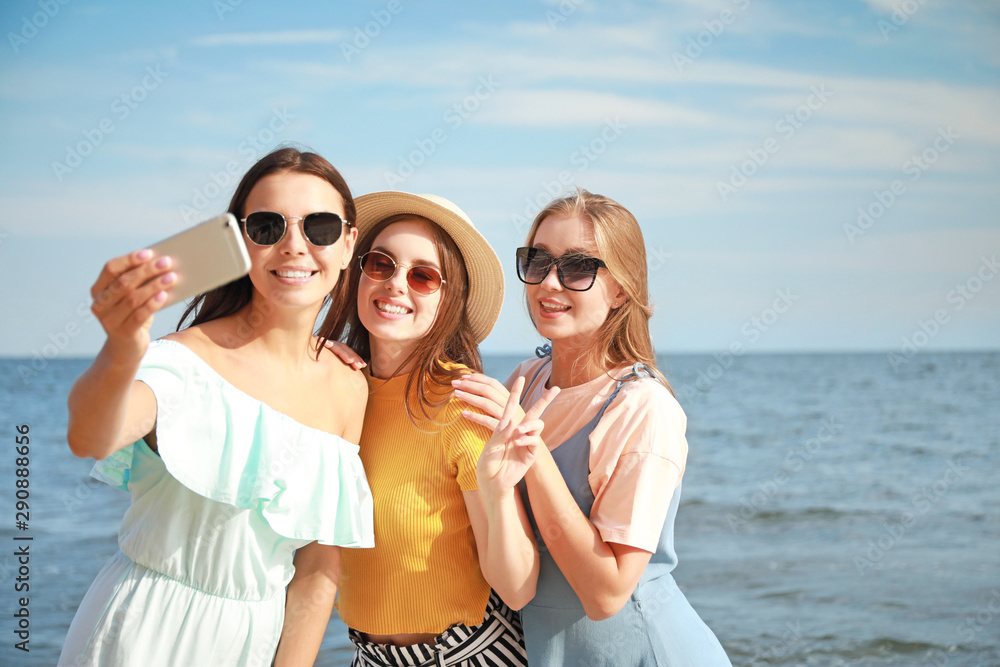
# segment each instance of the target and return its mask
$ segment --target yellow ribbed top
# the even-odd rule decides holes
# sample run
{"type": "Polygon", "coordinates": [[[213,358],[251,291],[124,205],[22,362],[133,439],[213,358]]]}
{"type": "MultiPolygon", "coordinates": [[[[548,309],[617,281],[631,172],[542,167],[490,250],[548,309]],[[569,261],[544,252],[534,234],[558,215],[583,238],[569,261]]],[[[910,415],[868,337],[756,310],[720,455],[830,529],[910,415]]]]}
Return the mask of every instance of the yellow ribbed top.
{"type": "Polygon", "coordinates": [[[477,489],[476,464],[490,431],[461,417],[465,404],[454,398],[437,413],[435,423],[418,420],[419,430],[408,418],[404,404],[407,375],[385,380],[369,378],[370,395],[359,450],[374,500],[374,549],[343,549],[337,606],[342,621],[350,627],[371,634],[439,633],[456,623],[475,625],[482,622],[490,590],[480,570],[475,540],[462,493],[477,489]]]}

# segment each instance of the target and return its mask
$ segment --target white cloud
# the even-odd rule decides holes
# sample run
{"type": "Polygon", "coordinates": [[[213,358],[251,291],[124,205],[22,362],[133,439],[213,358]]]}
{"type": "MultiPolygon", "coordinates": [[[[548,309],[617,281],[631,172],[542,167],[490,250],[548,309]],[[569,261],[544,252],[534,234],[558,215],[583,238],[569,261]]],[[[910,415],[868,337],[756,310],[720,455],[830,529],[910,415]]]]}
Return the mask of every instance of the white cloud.
{"type": "Polygon", "coordinates": [[[33,187],[26,187],[15,193],[7,191],[0,200],[13,219],[22,220],[34,236],[74,236],[78,235],[146,237],[151,242],[187,227],[176,208],[170,208],[165,202],[177,201],[180,192],[184,192],[173,177],[168,177],[166,171],[151,171],[143,173],[93,181],[76,180],[59,185],[59,196],[51,196],[51,184],[40,183],[33,187]]]}
{"type": "Polygon", "coordinates": [[[206,47],[223,46],[278,45],[339,42],[350,37],[350,32],[343,30],[288,30],[284,31],[229,33],[220,33],[201,36],[192,40],[193,45],[206,47]]]}
{"type": "Polygon", "coordinates": [[[750,152],[766,159],[763,165],[758,165],[760,173],[791,168],[804,168],[821,170],[831,181],[843,182],[843,178],[856,178],[855,170],[899,170],[903,155],[914,148],[914,143],[895,132],[883,129],[845,128],[826,126],[813,128],[787,141],[773,132],[732,138],[724,142],[704,140],[690,146],[675,148],[644,148],[630,151],[625,159],[628,164],[669,172],[681,171],[708,174],[713,178],[726,178],[732,168],[753,157],[750,152]],[[762,154],[765,141],[775,141],[768,146],[777,146],[777,152],[762,154]]]}
{"type": "Polygon", "coordinates": [[[207,166],[223,165],[228,161],[233,159],[233,152],[211,147],[180,144],[116,143],[107,147],[108,153],[126,159],[128,163],[141,162],[148,166],[172,163],[172,168],[183,169],[189,168],[198,171],[203,171],[207,166]]]}
{"type": "MultiPolygon", "coordinates": [[[[856,237],[852,245],[844,234],[838,243],[826,243],[803,249],[793,257],[784,257],[782,263],[803,273],[818,272],[844,272],[870,276],[909,275],[925,275],[931,284],[939,284],[942,289],[950,288],[955,280],[975,272],[987,249],[1000,247],[1000,229],[967,229],[906,231],[905,220],[879,220],[864,236],[856,237]]],[[[762,258],[768,262],[777,258],[762,258]]]]}
{"type": "MultiPolygon", "coordinates": [[[[855,174],[859,171],[879,170],[892,172],[900,170],[905,160],[923,148],[914,138],[901,135],[898,131],[886,128],[844,127],[819,126],[804,129],[787,141],[782,141],[780,134],[774,136],[779,150],[767,159],[772,168],[808,168],[826,171],[842,171],[855,174]]],[[[736,156],[739,162],[749,158],[745,150],[752,149],[760,153],[762,146],[758,141],[758,145],[748,146],[736,156]]],[[[959,163],[950,157],[935,167],[945,165],[956,171],[959,163]]]]}
{"type": "MultiPolygon", "coordinates": [[[[666,34],[682,34],[676,24],[662,19],[652,19],[641,24],[629,24],[613,25],[584,23],[567,26],[560,25],[554,28],[543,21],[535,22],[511,22],[502,27],[502,33],[505,37],[504,42],[519,41],[537,45],[544,44],[548,51],[581,52],[581,45],[596,46],[603,56],[621,52],[660,52],[671,39],[666,34]]],[[[483,38],[493,37],[495,28],[491,25],[489,31],[483,31],[483,38]]]]}
{"type": "Polygon", "coordinates": [[[720,60],[700,62],[681,74],[663,54],[621,54],[611,57],[589,51],[581,55],[552,56],[511,44],[499,48],[489,45],[468,46],[458,58],[454,47],[438,43],[403,56],[386,43],[351,66],[318,62],[269,61],[258,65],[265,71],[309,80],[311,86],[333,87],[348,81],[369,85],[404,85],[415,92],[402,99],[397,95],[394,103],[420,105],[430,96],[463,94],[481,76],[494,77],[500,84],[499,93],[477,115],[477,120],[524,126],[550,126],[561,112],[572,118],[589,117],[587,109],[560,106],[562,100],[597,104],[597,114],[633,108],[637,123],[667,125],[719,121],[718,131],[725,134],[753,131],[751,122],[765,113],[769,125],[808,102],[814,88],[827,88],[833,95],[815,115],[818,123],[841,122],[865,131],[891,129],[917,138],[949,125],[971,141],[1000,142],[1000,124],[994,122],[996,108],[1000,108],[1000,90],[931,79],[924,80],[821,74],[798,69],[720,60]],[[585,100],[579,90],[588,90],[585,100]]]}
{"type": "Polygon", "coordinates": [[[656,100],[583,90],[549,90],[501,91],[473,116],[474,122],[525,127],[555,127],[594,126],[599,129],[609,122],[620,120],[626,132],[629,125],[706,126],[714,119],[713,114],[656,100]]]}
{"type": "Polygon", "coordinates": [[[70,11],[75,14],[81,16],[97,16],[106,15],[110,13],[112,9],[109,5],[74,5],[70,11]]]}
{"type": "Polygon", "coordinates": [[[901,0],[861,0],[873,10],[878,13],[885,14],[889,14],[900,4],[901,0]]]}
{"type": "Polygon", "coordinates": [[[164,63],[172,66],[176,64],[178,59],[179,51],[175,46],[165,46],[156,48],[145,48],[124,52],[119,57],[121,61],[126,62],[138,61],[144,63],[164,63]]]}

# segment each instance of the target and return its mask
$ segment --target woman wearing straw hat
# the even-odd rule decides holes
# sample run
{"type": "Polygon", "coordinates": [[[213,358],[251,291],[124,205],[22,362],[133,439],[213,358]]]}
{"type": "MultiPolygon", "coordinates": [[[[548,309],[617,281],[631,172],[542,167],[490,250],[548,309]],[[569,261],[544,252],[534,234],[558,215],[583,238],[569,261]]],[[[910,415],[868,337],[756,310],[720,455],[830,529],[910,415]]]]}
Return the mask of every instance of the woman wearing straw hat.
{"type": "Polygon", "coordinates": [[[356,646],[353,665],[408,665],[525,664],[521,625],[516,611],[533,596],[539,558],[527,531],[528,521],[519,496],[508,491],[501,502],[505,509],[487,516],[477,479],[477,462],[491,431],[461,418],[464,405],[452,396],[451,381],[483,369],[477,346],[495,325],[502,304],[504,283],[500,262],[492,248],[459,208],[441,197],[389,191],[357,198],[358,263],[349,284],[358,297],[347,308],[331,310],[323,326],[322,335],[343,340],[369,363],[369,401],[359,448],[375,503],[375,549],[342,555],[337,608],[356,646]]]}

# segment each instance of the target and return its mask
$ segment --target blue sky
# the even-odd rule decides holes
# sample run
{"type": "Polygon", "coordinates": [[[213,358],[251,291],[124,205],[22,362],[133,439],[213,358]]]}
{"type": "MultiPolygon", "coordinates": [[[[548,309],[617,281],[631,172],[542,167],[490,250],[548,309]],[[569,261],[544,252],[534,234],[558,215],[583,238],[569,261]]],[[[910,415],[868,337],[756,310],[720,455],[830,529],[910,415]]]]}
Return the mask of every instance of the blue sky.
{"type": "MultiPolygon", "coordinates": [[[[776,2],[744,0],[597,3],[592,1],[478,3],[389,1],[346,3],[266,3],[259,0],[209,0],[150,3],[39,0],[3,3],[0,54],[0,199],[7,214],[0,223],[1,355],[90,355],[100,347],[101,330],[88,313],[89,287],[106,258],[151,243],[224,209],[235,183],[255,159],[286,141],[321,152],[342,170],[356,195],[388,188],[440,194],[462,206],[497,250],[507,270],[507,301],[484,352],[527,352],[538,342],[523,309],[511,260],[538,205],[576,185],[610,196],[636,213],[646,238],[655,315],[651,323],[658,352],[878,350],[910,357],[924,350],[997,348],[1000,339],[1000,9],[993,0],[776,2]]],[[[158,317],[154,334],[171,330],[179,310],[158,317]]]]}

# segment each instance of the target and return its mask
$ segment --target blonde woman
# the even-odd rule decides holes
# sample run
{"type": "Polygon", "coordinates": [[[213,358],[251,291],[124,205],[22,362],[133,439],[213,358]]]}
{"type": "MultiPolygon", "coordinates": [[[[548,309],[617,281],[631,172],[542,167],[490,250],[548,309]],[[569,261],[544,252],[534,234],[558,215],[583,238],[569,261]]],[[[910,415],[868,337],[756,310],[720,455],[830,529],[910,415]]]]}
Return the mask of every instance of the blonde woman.
{"type": "MultiPolygon", "coordinates": [[[[505,434],[503,472],[510,479],[523,479],[519,488],[531,515],[541,556],[535,596],[522,610],[528,659],[531,666],[598,665],[725,666],[731,664],[717,639],[690,606],[670,575],[678,560],[673,546],[673,527],[686,460],[685,415],[657,368],[647,323],[651,313],[648,301],[645,250],[639,225],[629,211],[611,199],[581,190],[575,195],[553,201],[535,218],[525,245],[516,252],[518,276],[524,284],[528,309],[538,333],[550,341],[537,358],[520,363],[505,385],[478,374],[455,381],[456,394],[481,411],[465,413],[470,421],[496,429],[495,441],[505,434]],[[519,414],[510,408],[510,395],[530,404],[557,387],[561,390],[542,417],[541,444],[529,434],[538,428],[531,415],[518,427],[519,414]]],[[[483,495],[489,512],[509,512],[507,504],[490,505],[504,495],[483,495]]]]}

